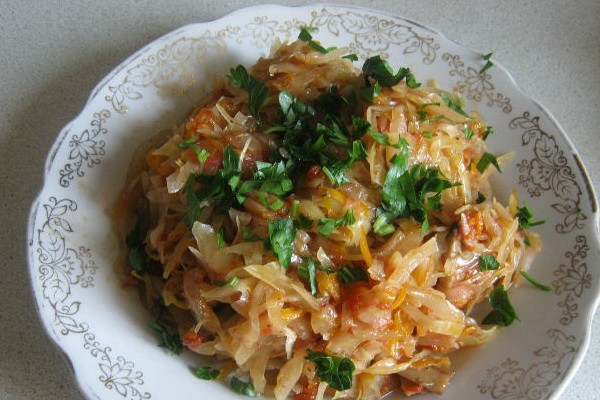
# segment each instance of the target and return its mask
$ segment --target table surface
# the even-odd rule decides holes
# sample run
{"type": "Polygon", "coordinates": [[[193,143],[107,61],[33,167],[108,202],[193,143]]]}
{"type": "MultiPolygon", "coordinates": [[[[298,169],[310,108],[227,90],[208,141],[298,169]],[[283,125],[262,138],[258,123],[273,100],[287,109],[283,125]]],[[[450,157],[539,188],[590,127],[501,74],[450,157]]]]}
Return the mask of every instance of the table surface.
{"type": "MultiPolygon", "coordinates": [[[[59,130],[79,112],[96,83],[130,54],[152,40],[184,24],[214,20],[234,10],[257,3],[243,0],[215,1],[203,0],[174,2],[166,0],[150,2],[137,0],[73,1],[27,1],[5,0],[0,3],[0,119],[0,201],[5,211],[0,214],[0,294],[0,399],[82,399],[62,357],[47,337],[37,317],[28,279],[25,244],[27,213],[41,185],[45,157],[59,130]]],[[[481,51],[494,50],[495,58],[510,70],[523,91],[546,106],[568,133],[598,190],[600,179],[600,114],[598,107],[600,100],[600,1],[535,0],[529,1],[420,1],[374,0],[370,6],[435,28],[460,43],[481,51]]],[[[580,368],[562,397],[566,399],[597,399],[600,389],[600,319],[597,314],[592,329],[591,344],[580,368]]],[[[313,2],[279,1],[283,5],[299,5],[313,2]]],[[[345,4],[366,5],[365,1],[347,0],[345,4]]]]}

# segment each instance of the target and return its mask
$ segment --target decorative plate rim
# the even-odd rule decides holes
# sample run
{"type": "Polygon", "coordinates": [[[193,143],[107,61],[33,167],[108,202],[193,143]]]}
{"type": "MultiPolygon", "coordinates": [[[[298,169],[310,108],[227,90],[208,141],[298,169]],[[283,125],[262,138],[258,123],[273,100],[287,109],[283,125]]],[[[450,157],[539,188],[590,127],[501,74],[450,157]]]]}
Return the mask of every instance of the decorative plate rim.
{"type": "MultiPolygon", "coordinates": [[[[136,60],[170,38],[175,37],[180,33],[196,27],[201,27],[209,29],[213,26],[217,26],[230,19],[248,14],[257,14],[262,11],[277,8],[288,10],[292,9],[315,10],[327,8],[339,11],[353,10],[396,20],[429,32],[440,39],[454,44],[463,50],[482,57],[483,53],[466,46],[435,29],[414,20],[383,11],[366,7],[328,3],[321,3],[297,6],[286,6],[274,4],[265,4],[241,8],[210,21],[192,23],[181,26],[153,40],[137,50],[114,68],[95,85],[79,113],[62,128],[50,148],[44,164],[43,180],[37,195],[31,206],[27,221],[28,264],[31,292],[35,300],[36,310],[47,335],[62,354],[81,393],[88,398],[101,397],[86,386],[81,373],[74,367],[72,358],[59,341],[49,322],[43,314],[39,304],[40,299],[35,287],[35,277],[36,256],[33,245],[35,240],[36,218],[44,199],[44,191],[48,187],[51,169],[55,158],[75,122],[82,118],[92,103],[113,79],[136,60]]],[[[503,76],[506,77],[513,91],[536,107],[551,122],[555,131],[566,144],[574,160],[585,186],[582,190],[582,196],[585,204],[589,203],[593,219],[586,224],[590,226],[586,231],[590,240],[589,250],[599,252],[600,246],[600,216],[597,197],[590,177],[571,139],[562,126],[545,106],[524,92],[511,72],[502,63],[494,61],[494,68],[501,70],[503,76]]],[[[554,391],[550,394],[550,398],[557,398],[562,394],[580,366],[591,341],[592,320],[596,310],[600,304],[600,285],[593,285],[589,294],[593,299],[590,306],[580,316],[583,320],[584,331],[579,348],[565,374],[554,391]]],[[[135,398],[150,398],[149,393],[141,393],[135,398]]],[[[91,346],[97,345],[91,337],[91,346]]]]}

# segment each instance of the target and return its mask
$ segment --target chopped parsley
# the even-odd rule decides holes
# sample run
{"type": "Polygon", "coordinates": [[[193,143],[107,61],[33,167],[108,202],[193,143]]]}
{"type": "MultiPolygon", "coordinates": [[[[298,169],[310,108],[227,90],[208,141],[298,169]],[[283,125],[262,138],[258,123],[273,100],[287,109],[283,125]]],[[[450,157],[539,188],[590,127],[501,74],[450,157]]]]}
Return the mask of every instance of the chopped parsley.
{"type": "Polygon", "coordinates": [[[391,146],[395,148],[400,149],[405,146],[408,146],[408,142],[404,138],[400,138],[395,144],[390,144],[388,136],[373,129],[369,127],[367,133],[374,141],[382,145],[387,146],[391,146]]]}
{"type": "Polygon", "coordinates": [[[373,84],[371,84],[361,88],[360,92],[360,96],[364,101],[371,102],[380,94],[382,90],[382,86],[376,82],[373,84]]]}
{"type": "MultiPolygon", "coordinates": [[[[326,48],[321,45],[318,41],[314,41],[311,33],[315,33],[318,29],[314,27],[302,27],[300,33],[298,37],[301,41],[307,42],[310,47],[319,52],[325,54],[331,51],[336,49],[336,47],[332,47],[326,48]]],[[[356,57],[356,55],[353,56],[356,57]]]]}
{"type": "Polygon", "coordinates": [[[301,213],[297,218],[294,219],[294,226],[298,229],[306,230],[310,229],[313,225],[313,221],[301,213]]]}
{"type": "Polygon", "coordinates": [[[184,217],[184,221],[190,230],[195,221],[199,219],[201,208],[209,203],[213,203],[217,205],[217,209],[225,213],[231,207],[240,204],[244,197],[237,194],[237,188],[240,182],[241,176],[241,172],[239,168],[239,157],[233,148],[225,146],[223,154],[222,168],[214,175],[205,175],[191,174],[183,190],[187,200],[187,211],[184,217]],[[197,182],[202,184],[201,189],[197,190],[195,188],[197,182]]]}
{"type": "Polygon", "coordinates": [[[399,68],[398,72],[395,75],[392,68],[389,63],[380,56],[378,55],[367,59],[363,65],[362,69],[364,77],[368,84],[368,79],[371,78],[384,87],[391,87],[396,85],[405,78],[407,86],[411,88],[418,88],[421,84],[417,82],[409,68],[399,68]]]}
{"type": "Polygon", "coordinates": [[[351,225],[356,223],[356,219],[352,211],[348,210],[341,219],[337,219],[323,218],[319,219],[320,228],[318,229],[318,233],[324,236],[330,236],[335,228],[351,225]]]}
{"type": "Polygon", "coordinates": [[[194,372],[194,375],[198,378],[204,380],[213,380],[218,378],[220,374],[220,370],[207,366],[200,366],[202,367],[197,367],[194,372]]]}
{"type": "Polygon", "coordinates": [[[498,269],[500,265],[496,258],[493,255],[490,254],[486,255],[480,255],[479,258],[479,267],[481,271],[496,270],[498,269]]]}
{"type": "Polygon", "coordinates": [[[487,126],[485,131],[482,137],[483,140],[487,140],[488,136],[494,133],[493,127],[491,126],[487,126]]]}
{"type": "Polygon", "coordinates": [[[476,203],[479,204],[484,203],[482,202],[486,201],[486,196],[482,193],[478,191],[477,200],[476,198],[476,203]]]}
{"type": "Polygon", "coordinates": [[[316,270],[320,270],[329,274],[333,272],[332,270],[323,266],[319,263],[315,261],[312,257],[308,257],[304,263],[298,267],[297,272],[299,276],[305,279],[309,282],[310,289],[313,296],[317,296],[316,270]]]}
{"type": "Polygon", "coordinates": [[[145,242],[149,221],[149,212],[143,212],[138,215],[133,229],[126,238],[126,243],[129,248],[128,257],[128,262],[130,266],[136,273],[141,274],[146,272],[148,264],[148,257],[145,246],[145,242]]]}
{"type": "Polygon", "coordinates": [[[369,278],[367,272],[361,267],[355,267],[348,265],[346,265],[338,270],[338,275],[342,283],[347,284],[358,281],[368,282],[369,278]]]}
{"type": "Polygon", "coordinates": [[[479,72],[480,74],[484,72],[490,68],[494,65],[492,61],[491,62],[491,58],[493,55],[493,51],[482,56],[483,60],[487,61],[486,62],[485,65],[481,68],[479,72]]]}
{"type": "Polygon", "coordinates": [[[441,104],[438,102],[434,102],[432,103],[424,103],[420,104],[417,110],[417,113],[419,117],[419,121],[424,122],[434,122],[443,118],[444,117],[440,115],[430,118],[428,118],[425,109],[430,106],[438,106],[441,104]]]}
{"type": "Polygon", "coordinates": [[[234,287],[239,283],[239,278],[235,276],[232,277],[226,281],[217,281],[213,284],[216,286],[223,287],[225,286],[234,287]]]}
{"type": "Polygon", "coordinates": [[[314,363],[316,367],[316,375],[320,381],[328,383],[334,390],[342,391],[350,389],[353,383],[353,373],[355,369],[355,365],[350,359],[343,357],[329,355],[323,352],[316,352],[311,350],[307,350],[307,355],[306,359],[314,363]]]}
{"type": "Polygon", "coordinates": [[[466,139],[471,139],[474,135],[474,131],[468,127],[464,127],[462,130],[462,132],[464,135],[466,139]]]}
{"type": "Polygon", "coordinates": [[[448,107],[466,118],[470,118],[468,114],[460,107],[460,105],[453,101],[446,92],[442,91],[441,93],[440,91],[440,96],[444,102],[448,107]]]}
{"type": "Polygon", "coordinates": [[[294,199],[291,204],[290,212],[290,216],[291,218],[295,218],[298,217],[299,201],[300,200],[294,199]]]}
{"type": "Polygon", "coordinates": [[[516,215],[518,219],[519,223],[519,228],[524,229],[522,230],[528,229],[531,227],[543,224],[546,221],[542,220],[534,221],[533,213],[526,203],[523,207],[519,207],[516,215]]]}
{"type": "Polygon", "coordinates": [[[216,235],[217,249],[220,250],[225,246],[225,243],[223,234],[223,230],[222,229],[218,231],[217,230],[216,235]]]}
{"type": "Polygon", "coordinates": [[[538,281],[525,271],[520,271],[520,274],[531,284],[535,287],[541,290],[546,291],[553,291],[553,287],[548,285],[543,284],[538,281]]]}
{"type": "Polygon", "coordinates": [[[346,169],[355,162],[367,158],[367,153],[361,140],[354,140],[352,143],[352,147],[348,152],[348,158],[342,161],[338,160],[333,162],[328,165],[323,165],[322,169],[325,174],[333,185],[338,186],[344,183],[350,182],[350,180],[346,174],[346,169]]]}
{"type": "Polygon", "coordinates": [[[181,354],[183,350],[183,346],[180,337],[178,333],[172,333],[163,325],[157,320],[153,320],[150,324],[150,327],[156,332],[159,337],[159,346],[166,348],[175,354],[181,354]]]}
{"type": "Polygon", "coordinates": [[[254,77],[249,75],[245,67],[239,64],[236,68],[231,68],[228,77],[231,83],[241,88],[247,92],[249,96],[249,110],[252,116],[259,122],[261,121],[260,112],[270,95],[270,92],[266,85],[254,77]]]}
{"type": "Polygon", "coordinates": [[[234,376],[233,376],[230,382],[231,386],[235,392],[249,397],[256,397],[257,394],[252,383],[250,382],[245,382],[234,376]]]}
{"type": "Polygon", "coordinates": [[[488,325],[510,326],[515,320],[520,321],[512,305],[509,300],[508,295],[503,286],[499,285],[492,290],[488,297],[488,300],[493,309],[483,320],[481,324],[488,325]]]}
{"type": "Polygon", "coordinates": [[[376,212],[377,217],[374,223],[374,230],[377,234],[384,235],[390,234],[395,230],[390,222],[399,217],[412,217],[417,221],[423,223],[422,231],[426,232],[429,228],[429,223],[427,217],[427,210],[441,210],[440,202],[442,191],[448,188],[458,185],[447,180],[437,168],[430,168],[422,164],[415,164],[408,170],[409,151],[406,146],[391,159],[391,166],[387,174],[382,190],[382,202],[376,212]]]}
{"type": "Polygon", "coordinates": [[[251,179],[243,182],[240,186],[238,191],[239,195],[244,195],[253,190],[279,197],[287,196],[293,189],[293,183],[290,177],[294,167],[294,163],[290,160],[281,160],[271,164],[271,163],[260,161],[256,161],[256,170],[251,179]]]}
{"type": "Polygon", "coordinates": [[[247,242],[251,242],[260,241],[261,239],[260,237],[252,232],[251,229],[246,226],[242,227],[242,237],[243,241],[247,242]]]}
{"type": "Polygon", "coordinates": [[[198,136],[194,136],[194,137],[184,140],[178,143],[178,147],[184,149],[192,149],[196,153],[198,161],[203,164],[209,156],[210,153],[196,144],[198,136]]]}
{"type": "Polygon", "coordinates": [[[479,161],[477,162],[476,167],[479,172],[482,173],[486,170],[489,165],[491,164],[500,172],[502,171],[501,170],[496,157],[492,154],[487,152],[484,152],[479,161]]]}
{"type": "Polygon", "coordinates": [[[268,225],[269,235],[269,242],[274,253],[277,257],[282,267],[286,269],[289,267],[293,251],[293,244],[296,234],[296,228],[292,219],[288,217],[283,219],[279,219],[274,221],[269,221],[268,225]]]}

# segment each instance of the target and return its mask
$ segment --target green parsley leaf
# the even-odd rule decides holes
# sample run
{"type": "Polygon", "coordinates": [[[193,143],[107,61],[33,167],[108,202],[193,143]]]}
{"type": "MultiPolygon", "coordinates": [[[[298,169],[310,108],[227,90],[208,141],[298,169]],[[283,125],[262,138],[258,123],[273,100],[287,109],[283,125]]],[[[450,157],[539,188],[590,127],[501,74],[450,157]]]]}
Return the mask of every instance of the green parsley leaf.
{"type": "Polygon", "coordinates": [[[129,249],[128,256],[128,262],[133,271],[139,274],[144,274],[146,271],[148,259],[146,251],[143,247],[139,246],[140,247],[134,247],[129,249]]]}
{"type": "Polygon", "coordinates": [[[386,214],[382,214],[378,216],[373,225],[373,229],[376,234],[380,236],[386,236],[394,232],[395,230],[394,226],[390,223],[388,221],[386,214]]]}
{"type": "Polygon", "coordinates": [[[392,68],[389,63],[380,56],[378,55],[368,58],[363,65],[362,69],[366,82],[368,78],[372,78],[384,87],[391,87],[397,85],[402,79],[406,79],[406,84],[411,88],[418,88],[421,84],[417,82],[409,68],[400,68],[396,74],[394,74],[392,68]]]}
{"type": "Polygon", "coordinates": [[[345,183],[349,183],[350,181],[348,177],[345,172],[345,164],[341,162],[337,162],[329,166],[323,166],[322,170],[327,177],[334,186],[339,186],[345,183]]]}
{"type": "Polygon", "coordinates": [[[376,82],[376,83],[361,88],[360,91],[360,98],[367,102],[372,102],[374,98],[378,96],[381,92],[382,90],[382,86],[376,82]]]}
{"type": "Polygon", "coordinates": [[[448,96],[448,93],[442,91],[441,93],[440,91],[440,96],[446,105],[451,109],[455,111],[461,115],[467,118],[470,118],[468,114],[456,103],[448,96]]]}
{"type": "Polygon", "coordinates": [[[367,272],[361,267],[355,267],[348,265],[346,265],[338,270],[338,275],[342,283],[347,284],[358,281],[368,282],[369,278],[367,272]]]}
{"type": "Polygon", "coordinates": [[[149,261],[145,246],[146,235],[148,230],[149,220],[149,212],[143,212],[138,215],[134,227],[126,238],[126,243],[129,248],[128,257],[128,263],[133,270],[139,274],[142,274],[146,272],[149,261]]]}
{"type": "Polygon", "coordinates": [[[183,350],[183,346],[181,342],[180,337],[178,333],[170,333],[168,329],[164,326],[157,320],[153,320],[150,324],[150,326],[158,335],[160,340],[158,346],[166,348],[175,354],[181,354],[183,350]]]}
{"type": "Polygon", "coordinates": [[[214,282],[214,285],[220,287],[228,286],[231,287],[235,287],[239,282],[239,278],[235,276],[232,277],[226,281],[218,281],[214,282]]]}
{"type": "Polygon", "coordinates": [[[249,397],[256,397],[257,394],[252,383],[250,382],[245,382],[234,376],[233,376],[230,382],[231,386],[235,392],[249,397]]]}
{"type": "Polygon", "coordinates": [[[366,158],[367,154],[363,144],[361,140],[354,140],[352,143],[352,148],[348,152],[348,159],[341,161],[335,161],[327,165],[322,165],[322,170],[334,186],[338,186],[344,183],[351,182],[345,172],[346,169],[355,162],[366,158]]]}
{"type": "Polygon", "coordinates": [[[494,133],[493,127],[491,126],[487,126],[486,130],[482,138],[483,140],[487,140],[487,139],[489,135],[494,133]]]}
{"type": "Polygon", "coordinates": [[[252,116],[260,123],[261,120],[260,115],[260,110],[262,109],[270,95],[270,92],[266,85],[254,77],[249,75],[245,67],[239,64],[236,68],[231,68],[228,77],[232,84],[238,86],[247,92],[249,96],[249,110],[252,116]]]}
{"type": "Polygon", "coordinates": [[[313,224],[313,221],[301,213],[295,220],[294,218],[294,226],[298,229],[300,229],[307,230],[311,228],[313,224]]]}
{"type": "Polygon", "coordinates": [[[355,369],[354,363],[350,359],[343,357],[329,355],[323,352],[316,352],[311,350],[307,350],[307,355],[306,359],[314,363],[316,367],[316,374],[320,381],[328,383],[334,390],[342,391],[350,389],[353,383],[353,373],[355,369]]]}
{"type": "Polygon", "coordinates": [[[244,195],[253,190],[255,190],[278,197],[283,197],[288,195],[293,189],[293,183],[290,177],[294,168],[294,163],[290,160],[286,161],[282,160],[272,164],[267,162],[256,161],[257,170],[253,175],[251,179],[242,183],[239,188],[238,193],[244,195]]]}
{"type": "Polygon", "coordinates": [[[358,56],[356,54],[352,53],[341,57],[347,59],[348,59],[352,61],[358,61],[358,56]]]}
{"type": "Polygon", "coordinates": [[[240,181],[239,157],[233,148],[226,146],[223,152],[222,168],[213,175],[203,175],[191,174],[182,192],[186,195],[187,205],[187,210],[184,216],[184,221],[190,230],[194,223],[199,219],[201,208],[205,205],[212,203],[217,205],[217,209],[223,212],[227,212],[231,207],[243,202],[244,196],[236,192],[240,181]],[[202,183],[202,187],[198,190],[195,189],[196,182],[202,183]]]}
{"type": "Polygon", "coordinates": [[[486,201],[486,197],[483,193],[479,192],[478,193],[478,197],[477,195],[476,203],[479,204],[484,203],[482,202],[486,201]]]}
{"type": "Polygon", "coordinates": [[[316,271],[318,267],[324,268],[311,257],[308,257],[305,263],[302,264],[297,270],[298,275],[305,279],[307,279],[309,283],[312,296],[317,296],[316,271]]]}
{"type": "Polygon", "coordinates": [[[261,239],[258,235],[254,234],[246,225],[242,229],[242,240],[246,242],[249,242],[260,241],[261,239]]]}
{"type": "Polygon", "coordinates": [[[194,136],[194,137],[184,140],[178,143],[178,147],[184,149],[192,149],[196,153],[198,161],[203,164],[209,156],[210,153],[196,144],[196,140],[198,139],[198,136],[194,136]]]}
{"type": "Polygon", "coordinates": [[[364,118],[352,115],[352,131],[353,137],[358,138],[362,137],[362,136],[370,130],[371,126],[370,122],[364,118]]]}
{"type": "Polygon", "coordinates": [[[434,122],[444,117],[440,115],[431,118],[427,118],[427,115],[425,109],[430,106],[440,106],[440,102],[433,102],[431,103],[424,103],[420,104],[417,110],[417,114],[419,115],[419,121],[424,122],[434,122]]]}
{"type": "Polygon", "coordinates": [[[467,127],[464,127],[462,130],[462,132],[464,135],[466,139],[471,139],[474,135],[474,131],[471,129],[467,127]]]}
{"type": "Polygon", "coordinates": [[[217,247],[220,251],[225,245],[225,243],[222,230],[218,230],[220,231],[217,231],[215,236],[216,236],[217,247]]]}
{"type": "Polygon", "coordinates": [[[304,26],[300,28],[300,32],[298,38],[299,40],[307,42],[308,41],[312,40],[312,33],[318,32],[318,28],[309,26],[304,26]]]}
{"type": "Polygon", "coordinates": [[[481,271],[493,270],[497,270],[498,269],[500,264],[494,256],[490,254],[486,255],[480,255],[479,258],[479,267],[481,271]]]}
{"type": "Polygon", "coordinates": [[[414,89],[420,87],[421,85],[422,84],[418,82],[415,77],[412,73],[407,67],[406,69],[408,70],[405,78],[407,86],[414,89]]]}
{"type": "Polygon", "coordinates": [[[298,216],[299,202],[300,204],[299,200],[295,199],[294,199],[291,204],[290,212],[290,216],[291,218],[295,218],[298,216]]]}
{"type": "Polygon", "coordinates": [[[211,367],[207,366],[200,366],[202,367],[197,367],[194,372],[195,376],[200,379],[205,380],[212,380],[216,379],[220,375],[220,371],[211,367]]]}
{"type": "Polygon", "coordinates": [[[408,169],[409,150],[407,146],[393,157],[382,190],[382,202],[376,213],[377,218],[375,222],[374,232],[387,235],[393,232],[391,222],[397,217],[412,217],[417,221],[423,223],[422,231],[426,232],[429,228],[429,223],[427,219],[427,210],[439,210],[442,190],[458,185],[447,180],[437,168],[430,168],[422,164],[417,164],[408,169]]]}
{"type": "Polygon", "coordinates": [[[486,170],[489,165],[490,164],[494,165],[495,168],[500,172],[502,171],[501,170],[496,157],[492,154],[487,152],[484,152],[479,161],[477,162],[476,167],[479,172],[482,173],[486,170]]]}
{"type": "Polygon", "coordinates": [[[480,74],[484,72],[490,68],[494,65],[492,61],[491,60],[492,55],[493,57],[493,52],[489,52],[491,53],[486,54],[482,57],[486,62],[484,66],[481,68],[479,72],[480,74]]]}
{"type": "Polygon", "coordinates": [[[518,208],[517,215],[516,215],[519,221],[519,227],[524,230],[534,226],[540,225],[546,222],[543,220],[534,221],[533,213],[527,204],[523,204],[525,206],[518,208]]]}
{"type": "Polygon", "coordinates": [[[352,101],[338,93],[338,89],[336,85],[332,85],[324,92],[320,94],[316,101],[316,107],[326,115],[330,115],[338,118],[342,116],[342,112],[341,112],[344,107],[351,106],[352,101]]]}
{"type": "Polygon", "coordinates": [[[186,195],[187,205],[187,210],[183,218],[184,221],[187,227],[191,230],[192,227],[195,221],[199,220],[202,203],[198,195],[194,188],[194,184],[196,180],[197,176],[191,173],[183,189],[183,193],[186,195]]]}
{"type": "Polygon", "coordinates": [[[423,132],[423,136],[428,139],[431,139],[433,137],[433,133],[432,132],[428,130],[424,130],[423,132]]]}
{"type": "Polygon", "coordinates": [[[404,138],[400,138],[395,144],[390,144],[388,136],[373,129],[369,127],[367,134],[376,142],[382,145],[389,146],[399,149],[408,146],[408,142],[404,138]]]}
{"type": "Polygon", "coordinates": [[[320,165],[326,163],[331,162],[331,157],[326,153],[327,145],[322,134],[315,139],[313,135],[314,129],[314,119],[316,112],[314,107],[307,103],[301,101],[288,92],[282,91],[279,95],[279,102],[283,114],[283,118],[278,130],[281,136],[282,148],[295,163],[304,164],[316,164],[320,165]]]}
{"type": "Polygon", "coordinates": [[[318,135],[323,135],[325,140],[329,143],[332,143],[344,147],[349,147],[351,142],[349,135],[345,128],[339,124],[338,120],[330,114],[325,116],[324,123],[317,123],[316,127],[316,131],[318,135]]]}
{"type": "Polygon", "coordinates": [[[544,291],[552,291],[555,289],[551,286],[547,285],[541,283],[532,277],[531,275],[524,271],[520,271],[521,275],[530,283],[537,288],[544,291]]]}
{"type": "Polygon", "coordinates": [[[336,47],[325,48],[318,42],[313,40],[312,33],[316,32],[318,29],[314,27],[302,27],[298,39],[308,43],[310,47],[321,53],[325,54],[331,51],[336,49],[336,47]]]}
{"type": "Polygon", "coordinates": [[[499,285],[493,289],[488,298],[488,300],[493,309],[483,320],[481,324],[488,325],[510,326],[515,320],[520,321],[512,305],[509,300],[508,295],[503,286],[499,285]]]}
{"type": "Polygon", "coordinates": [[[268,222],[269,240],[272,249],[282,267],[286,269],[289,267],[293,251],[293,244],[296,234],[296,228],[291,218],[286,218],[268,222]]]}
{"type": "Polygon", "coordinates": [[[323,218],[319,219],[320,228],[318,229],[318,233],[324,236],[330,236],[335,228],[345,226],[351,225],[356,223],[356,219],[352,211],[348,210],[341,219],[337,219],[323,218]]]}
{"type": "Polygon", "coordinates": [[[276,211],[280,210],[285,204],[281,199],[275,199],[274,201],[269,204],[269,206],[268,206],[271,210],[276,211]]]}

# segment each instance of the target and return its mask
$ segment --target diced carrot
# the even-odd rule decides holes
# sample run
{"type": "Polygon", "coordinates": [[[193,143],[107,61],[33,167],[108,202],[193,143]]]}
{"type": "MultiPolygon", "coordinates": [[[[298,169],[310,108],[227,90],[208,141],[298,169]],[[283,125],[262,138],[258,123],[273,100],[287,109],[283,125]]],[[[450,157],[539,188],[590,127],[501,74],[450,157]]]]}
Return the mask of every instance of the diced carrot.
{"type": "Polygon", "coordinates": [[[190,349],[196,349],[203,343],[204,339],[203,335],[199,332],[196,332],[192,330],[188,330],[183,336],[182,341],[185,346],[190,349]]]}
{"type": "Polygon", "coordinates": [[[401,388],[404,393],[408,396],[421,393],[424,391],[424,387],[421,385],[417,383],[411,381],[405,378],[401,378],[401,388]]]}
{"type": "Polygon", "coordinates": [[[221,116],[216,113],[212,108],[203,108],[193,117],[186,123],[185,127],[187,132],[186,137],[192,137],[196,134],[197,130],[202,128],[207,129],[213,130],[220,126],[221,120],[221,116]]]}
{"type": "Polygon", "coordinates": [[[294,396],[294,400],[315,400],[318,389],[319,383],[318,378],[315,377],[311,380],[303,387],[301,391],[294,396]]]}
{"type": "Polygon", "coordinates": [[[361,230],[360,241],[360,250],[363,257],[366,263],[368,268],[370,268],[372,264],[372,258],[364,229],[361,230]]]}
{"type": "Polygon", "coordinates": [[[317,270],[317,275],[316,279],[318,288],[320,293],[328,293],[336,301],[340,300],[341,292],[340,285],[338,281],[338,274],[328,274],[317,270]]]}

